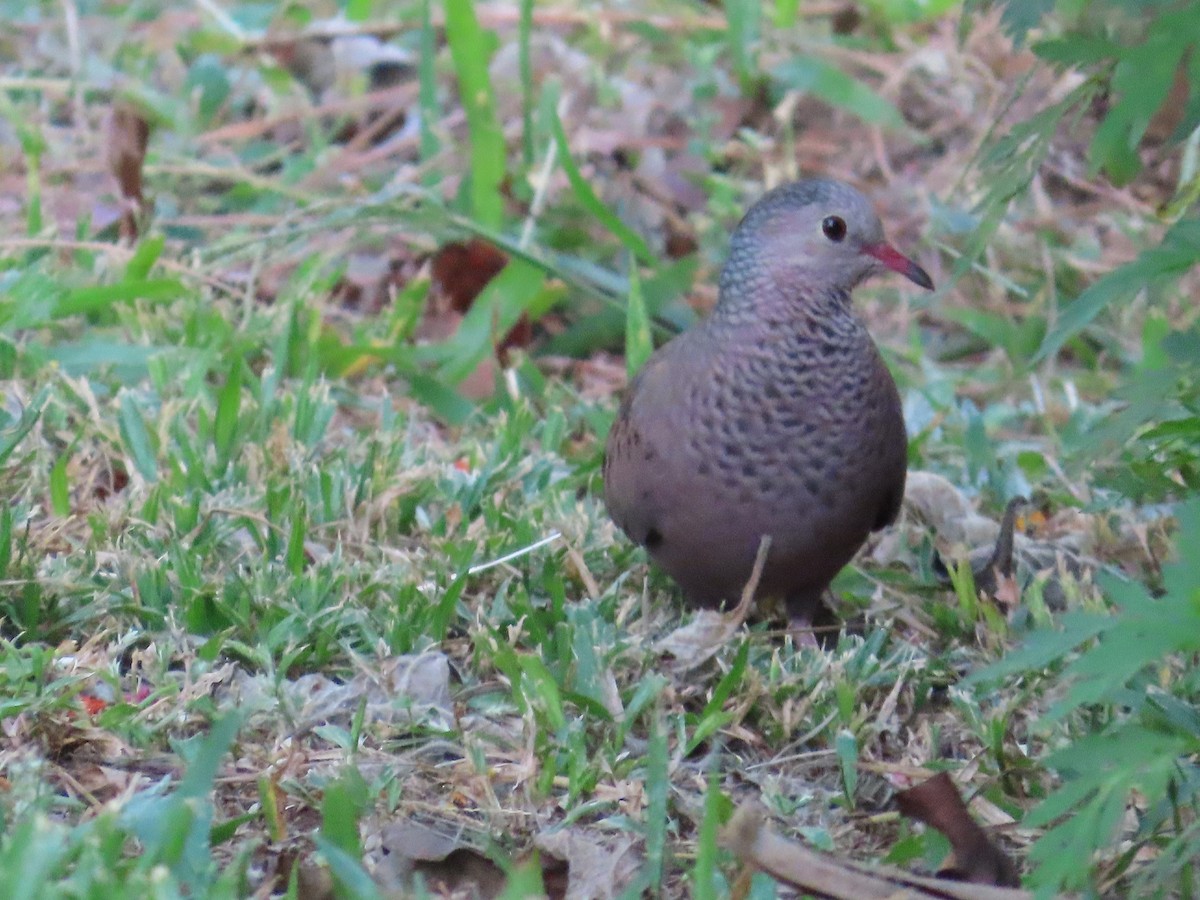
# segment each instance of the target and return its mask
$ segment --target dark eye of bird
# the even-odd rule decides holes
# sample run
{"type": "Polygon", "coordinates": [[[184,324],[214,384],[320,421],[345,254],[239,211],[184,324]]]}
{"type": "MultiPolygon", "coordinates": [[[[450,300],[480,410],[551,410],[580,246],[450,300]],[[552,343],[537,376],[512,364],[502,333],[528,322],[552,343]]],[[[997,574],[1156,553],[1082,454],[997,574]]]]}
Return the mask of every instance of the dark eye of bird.
{"type": "Polygon", "coordinates": [[[845,222],[841,217],[835,216],[827,216],[822,223],[822,228],[824,235],[832,241],[839,242],[843,240],[846,235],[847,227],[845,222]]]}

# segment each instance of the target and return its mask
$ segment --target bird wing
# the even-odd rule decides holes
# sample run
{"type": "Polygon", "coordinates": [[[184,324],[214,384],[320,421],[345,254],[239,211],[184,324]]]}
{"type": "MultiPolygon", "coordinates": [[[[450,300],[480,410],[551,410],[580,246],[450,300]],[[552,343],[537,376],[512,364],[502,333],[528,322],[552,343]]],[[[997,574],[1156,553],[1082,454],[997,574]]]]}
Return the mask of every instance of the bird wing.
{"type": "Polygon", "coordinates": [[[648,360],[628,387],[607,440],[603,470],[606,505],[617,524],[633,541],[644,545],[653,544],[660,525],[661,499],[667,487],[664,483],[665,471],[654,462],[676,451],[674,444],[683,423],[675,421],[687,412],[685,402],[695,355],[688,352],[688,332],[677,337],[661,348],[648,360]]]}
{"type": "Polygon", "coordinates": [[[872,530],[877,531],[894,523],[898,517],[902,506],[905,488],[907,468],[907,439],[901,399],[898,390],[882,356],[875,350],[877,389],[888,396],[886,415],[891,421],[890,429],[903,438],[890,449],[891,457],[886,463],[885,488],[882,494],[880,506],[872,530]]]}
{"type": "Polygon", "coordinates": [[[897,519],[902,506],[905,481],[903,474],[898,484],[885,494],[876,519],[872,527],[872,531],[878,531],[893,524],[897,519]]]}

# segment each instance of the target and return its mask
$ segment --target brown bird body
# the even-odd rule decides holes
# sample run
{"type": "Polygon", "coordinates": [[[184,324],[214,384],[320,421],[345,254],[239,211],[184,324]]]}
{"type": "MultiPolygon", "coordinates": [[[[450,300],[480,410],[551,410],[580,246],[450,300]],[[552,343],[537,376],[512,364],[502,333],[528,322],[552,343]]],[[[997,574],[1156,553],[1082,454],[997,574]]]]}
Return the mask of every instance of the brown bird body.
{"type": "Polygon", "coordinates": [[[782,596],[795,623],[811,621],[831,580],[861,547],[870,532],[892,523],[898,513],[905,485],[907,444],[899,394],[885,363],[850,302],[850,289],[870,275],[888,267],[931,289],[927,273],[884,243],[880,222],[861,193],[840,182],[814,178],[770,191],[749,211],[733,235],[714,314],[657,350],[631,384],[608,439],[604,463],[605,502],[616,523],[680,585],[688,602],[708,607],[737,599],[749,577],[762,537],[772,538],[757,596],[782,596]]]}

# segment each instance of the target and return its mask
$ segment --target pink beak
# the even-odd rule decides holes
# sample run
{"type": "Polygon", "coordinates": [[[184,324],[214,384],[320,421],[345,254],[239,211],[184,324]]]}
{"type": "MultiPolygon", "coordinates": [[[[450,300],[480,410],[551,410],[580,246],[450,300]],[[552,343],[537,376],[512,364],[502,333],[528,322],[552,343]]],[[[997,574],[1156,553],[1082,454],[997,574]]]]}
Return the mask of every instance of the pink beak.
{"type": "Polygon", "coordinates": [[[876,259],[886,267],[903,275],[916,284],[928,290],[934,290],[934,285],[929,275],[918,265],[913,261],[900,253],[889,244],[881,243],[863,246],[862,251],[876,259]]]}

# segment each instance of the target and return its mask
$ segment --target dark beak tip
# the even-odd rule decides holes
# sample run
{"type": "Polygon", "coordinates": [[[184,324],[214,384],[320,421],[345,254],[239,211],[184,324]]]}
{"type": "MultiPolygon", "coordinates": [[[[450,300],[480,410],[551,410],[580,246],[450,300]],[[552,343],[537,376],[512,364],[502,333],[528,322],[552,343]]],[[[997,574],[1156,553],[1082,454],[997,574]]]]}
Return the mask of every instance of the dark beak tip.
{"type": "Polygon", "coordinates": [[[913,263],[906,275],[912,282],[925,289],[931,291],[935,290],[935,285],[928,273],[921,267],[913,263]]]}

